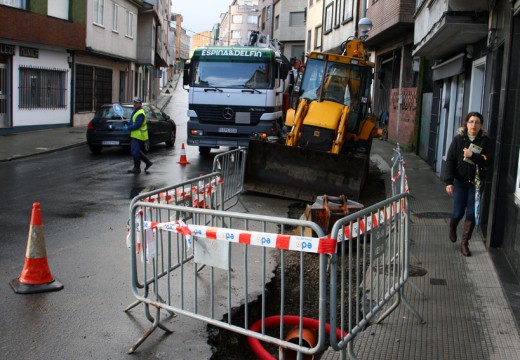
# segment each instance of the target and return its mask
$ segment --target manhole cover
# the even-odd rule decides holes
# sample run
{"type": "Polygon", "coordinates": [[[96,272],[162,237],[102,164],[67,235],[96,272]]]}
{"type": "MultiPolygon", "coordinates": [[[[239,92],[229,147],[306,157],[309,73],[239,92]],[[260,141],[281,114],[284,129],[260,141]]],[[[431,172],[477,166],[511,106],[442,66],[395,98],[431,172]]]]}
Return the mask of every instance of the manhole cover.
{"type": "Polygon", "coordinates": [[[445,279],[431,278],[430,280],[430,284],[433,285],[447,285],[447,281],[445,279]]]}

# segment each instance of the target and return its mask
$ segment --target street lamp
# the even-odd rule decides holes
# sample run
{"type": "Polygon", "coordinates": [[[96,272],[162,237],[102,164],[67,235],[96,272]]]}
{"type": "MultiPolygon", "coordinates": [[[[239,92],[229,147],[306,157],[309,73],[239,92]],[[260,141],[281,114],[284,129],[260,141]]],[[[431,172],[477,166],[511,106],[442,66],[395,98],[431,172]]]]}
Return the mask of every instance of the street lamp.
{"type": "Polygon", "coordinates": [[[368,36],[368,32],[370,32],[373,26],[373,25],[372,21],[368,18],[364,17],[359,20],[358,24],[358,28],[360,32],[360,39],[364,41],[368,36]]]}

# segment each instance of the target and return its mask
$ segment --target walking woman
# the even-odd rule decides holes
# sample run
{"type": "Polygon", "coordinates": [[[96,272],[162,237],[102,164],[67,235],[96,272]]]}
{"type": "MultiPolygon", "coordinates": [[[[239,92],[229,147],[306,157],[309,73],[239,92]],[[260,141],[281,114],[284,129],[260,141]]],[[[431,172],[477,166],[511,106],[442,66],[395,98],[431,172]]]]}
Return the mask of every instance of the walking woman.
{"type": "Polygon", "coordinates": [[[461,252],[463,256],[471,256],[468,244],[475,226],[475,183],[479,184],[484,182],[485,172],[488,162],[488,137],[482,133],[483,117],[479,112],[469,112],[464,120],[463,127],[459,128],[449,148],[446,161],[446,171],[444,180],[446,185],[446,192],[453,197],[453,209],[449,226],[449,239],[453,242],[457,242],[457,226],[465,214],[465,219],[461,241],[461,252]]]}

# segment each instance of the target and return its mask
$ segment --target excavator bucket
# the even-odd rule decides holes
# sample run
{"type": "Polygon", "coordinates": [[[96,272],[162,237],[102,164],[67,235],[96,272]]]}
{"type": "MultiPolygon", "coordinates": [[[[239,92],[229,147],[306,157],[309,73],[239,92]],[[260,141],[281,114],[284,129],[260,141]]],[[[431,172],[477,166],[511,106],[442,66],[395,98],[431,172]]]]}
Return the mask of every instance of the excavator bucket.
{"type": "Polygon", "coordinates": [[[358,200],[368,172],[369,156],[365,154],[335,154],[298,147],[291,147],[281,144],[255,140],[250,140],[249,144],[244,177],[244,190],[268,194],[293,199],[311,202],[315,201],[316,197],[323,195],[335,196],[346,195],[349,199],[358,200]]]}

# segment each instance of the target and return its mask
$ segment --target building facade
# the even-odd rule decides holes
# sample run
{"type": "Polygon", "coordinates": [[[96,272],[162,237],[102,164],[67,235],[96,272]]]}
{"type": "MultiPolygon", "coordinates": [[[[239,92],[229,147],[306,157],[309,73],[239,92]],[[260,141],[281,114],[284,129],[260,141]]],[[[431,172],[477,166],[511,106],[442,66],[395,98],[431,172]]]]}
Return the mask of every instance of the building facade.
{"type": "Polygon", "coordinates": [[[45,1],[38,2],[16,1],[4,2],[0,4],[0,85],[0,133],[71,125],[74,100],[71,82],[74,76],[73,69],[73,53],[86,47],[86,20],[85,13],[86,1],[79,0],[74,2],[64,1],[49,2],[45,1]]]}
{"type": "Polygon", "coordinates": [[[35,1],[13,0],[4,2],[0,6],[0,19],[3,25],[0,32],[0,132],[14,132],[49,127],[87,125],[96,109],[104,103],[130,102],[133,96],[142,96],[144,101],[151,101],[158,96],[164,70],[169,65],[169,19],[171,0],[144,1],[140,0],[77,0],[35,1]],[[30,110],[39,110],[37,116],[30,110]]]}
{"type": "Polygon", "coordinates": [[[248,44],[250,33],[259,30],[259,24],[260,12],[258,6],[259,0],[233,0],[229,7],[229,11],[222,16],[221,19],[219,29],[219,45],[228,46],[243,46],[248,44]]]}

